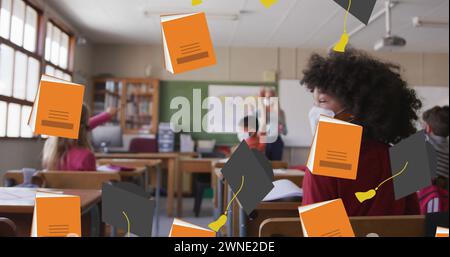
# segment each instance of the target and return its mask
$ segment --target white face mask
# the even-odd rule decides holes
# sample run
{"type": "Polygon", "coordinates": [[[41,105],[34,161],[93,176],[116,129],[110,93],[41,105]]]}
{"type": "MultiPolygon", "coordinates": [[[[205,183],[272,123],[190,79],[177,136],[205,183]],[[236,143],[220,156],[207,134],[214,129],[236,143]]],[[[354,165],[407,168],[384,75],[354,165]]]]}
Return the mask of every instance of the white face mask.
{"type": "Polygon", "coordinates": [[[333,118],[335,117],[335,113],[331,110],[315,106],[313,106],[310,111],[309,114],[309,120],[312,133],[314,135],[315,132],[321,115],[327,116],[333,118]]]}
{"type": "Polygon", "coordinates": [[[240,142],[241,142],[248,139],[250,137],[249,133],[243,132],[241,132],[237,134],[237,136],[240,142]]]}

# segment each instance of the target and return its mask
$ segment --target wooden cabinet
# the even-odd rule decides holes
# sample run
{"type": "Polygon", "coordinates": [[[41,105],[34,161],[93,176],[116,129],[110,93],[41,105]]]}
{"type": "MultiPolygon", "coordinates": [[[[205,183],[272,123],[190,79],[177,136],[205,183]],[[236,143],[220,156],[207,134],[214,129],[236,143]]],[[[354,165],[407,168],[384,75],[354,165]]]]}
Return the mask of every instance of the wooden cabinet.
{"type": "Polygon", "coordinates": [[[121,108],[116,117],[113,117],[112,122],[120,124],[125,134],[157,134],[159,119],[159,80],[151,78],[102,78],[100,79],[94,79],[93,101],[92,108],[94,114],[97,114],[105,110],[109,107],[121,108]]]}

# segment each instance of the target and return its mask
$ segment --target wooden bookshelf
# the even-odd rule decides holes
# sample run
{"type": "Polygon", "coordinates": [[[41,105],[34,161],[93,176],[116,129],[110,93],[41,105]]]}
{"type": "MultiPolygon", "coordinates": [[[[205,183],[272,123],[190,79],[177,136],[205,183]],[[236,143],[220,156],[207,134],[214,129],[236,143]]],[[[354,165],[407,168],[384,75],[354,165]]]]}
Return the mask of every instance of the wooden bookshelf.
{"type": "Polygon", "coordinates": [[[120,124],[125,134],[157,134],[159,119],[159,80],[151,78],[95,78],[94,84],[92,110],[95,115],[105,110],[109,107],[121,108],[117,116],[113,118],[112,122],[120,124]]]}

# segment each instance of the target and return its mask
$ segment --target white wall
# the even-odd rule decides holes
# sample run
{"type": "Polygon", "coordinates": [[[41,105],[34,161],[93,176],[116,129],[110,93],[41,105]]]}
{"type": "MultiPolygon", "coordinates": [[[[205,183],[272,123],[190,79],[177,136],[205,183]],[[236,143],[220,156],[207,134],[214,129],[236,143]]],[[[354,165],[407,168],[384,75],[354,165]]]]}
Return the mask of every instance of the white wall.
{"type": "MultiPolygon", "coordinates": [[[[163,69],[162,52],[160,46],[130,45],[94,45],[93,74],[110,74],[120,77],[141,77],[145,75],[145,68],[150,64],[153,68],[153,75],[163,80],[225,81],[242,82],[263,82],[263,71],[272,70],[278,71],[280,79],[301,79],[303,71],[312,52],[317,52],[325,55],[325,50],[276,48],[215,48],[217,64],[214,66],[174,76],[163,69]]],[[[402,74],[411,86],[421,85],[432,86],[449,86],[449,55],[445,53],[441,54],[421,53],[384,53],[374,52],[370,54],[380,59],[402,65],[402,74]]],[[[309,148],[287,148],[283,157],[292,165],[300,165],[305,163],[309,152],[309,148]]]]}

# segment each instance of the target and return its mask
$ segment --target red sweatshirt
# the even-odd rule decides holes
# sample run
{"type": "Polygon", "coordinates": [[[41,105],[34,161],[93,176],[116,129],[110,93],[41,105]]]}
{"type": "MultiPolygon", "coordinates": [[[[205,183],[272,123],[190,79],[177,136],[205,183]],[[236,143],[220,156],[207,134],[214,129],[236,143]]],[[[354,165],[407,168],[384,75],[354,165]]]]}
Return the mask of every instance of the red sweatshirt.
{"type": "MultiPolygon", "coordinates": [[[[66,152],[58,166],[58,170],[63,171],[96,171],[96,159],[94,153],[91,152],[90,149],[76,146],[73,146],[66,152]]],[[[92,130],[96,127],[108,122],[111,118],[110,114],[106,112],[103,112],[89,119],[89,129],[92,130]]]]}
{"type": "Polygon", "coordinates": [[[416,193],[395,201],[393,183],[391,179],[379,188],[375,197],[362,203],[359,202],[355,196],[355,192],[364,192],[374,188],[385,179],[391,176],[389,153],[389,146],[372,140],[367,140],[362,142],[360,154],[357,178],[356,180],[352,180],[313,175],[309,171],[305,172],[303,184],[304,195],[302,205],[306,205],[338,198],[342,198],[348,215],[351,216],[372,216],[395,215],[414,215],[420,213],[418,199],[416,193]]]}

